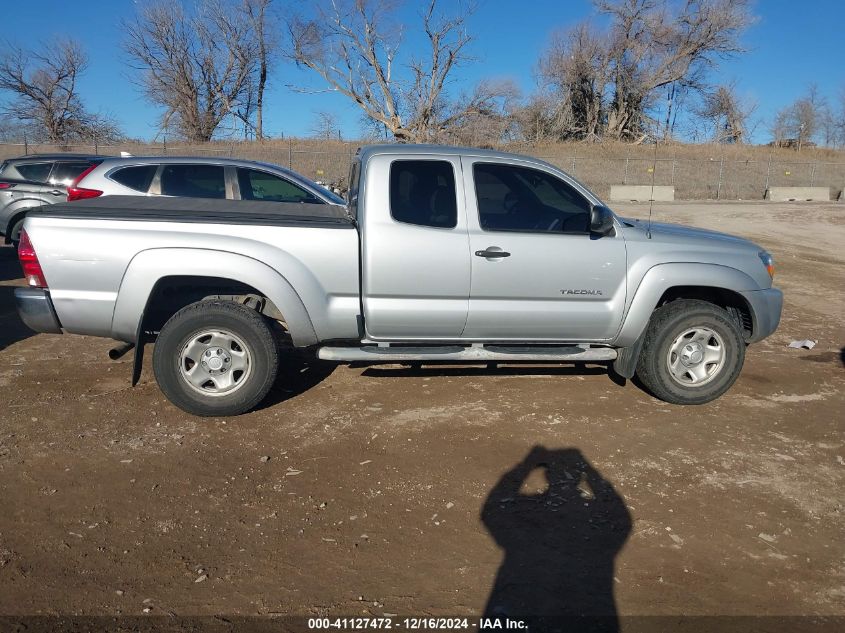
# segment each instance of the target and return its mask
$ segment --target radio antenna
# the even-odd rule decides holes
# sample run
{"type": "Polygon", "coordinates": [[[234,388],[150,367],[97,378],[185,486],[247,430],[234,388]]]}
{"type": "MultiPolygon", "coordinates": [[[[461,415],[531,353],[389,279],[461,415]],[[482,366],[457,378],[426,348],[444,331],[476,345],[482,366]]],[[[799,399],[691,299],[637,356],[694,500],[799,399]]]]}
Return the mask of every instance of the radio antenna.
{"type": "Polygon", "coordinates": [[[649,211],[647,229],[647,238],[652,239],[651,228],[651,223],[653,207],[654,197],[655,178],[656,172],[657,150],[658,139],[656,135],[654,137],[654,147],[653,162],[651,172],[651,191],[649,203],[649,211]]]}

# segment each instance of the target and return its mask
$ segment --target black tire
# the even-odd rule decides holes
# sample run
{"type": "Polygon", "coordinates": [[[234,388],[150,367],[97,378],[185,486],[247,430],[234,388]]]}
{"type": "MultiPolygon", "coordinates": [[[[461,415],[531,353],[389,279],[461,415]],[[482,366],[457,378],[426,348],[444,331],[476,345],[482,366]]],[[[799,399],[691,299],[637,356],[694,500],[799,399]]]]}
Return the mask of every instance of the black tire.
{"type": "MultiPolygon", "coordinates": [[[[246,412],[260,403],[274,383],[278,369],[278,348],[270,324],[266,318],[254,310],[232,302],[217,300],[205,300],[186,306],[169,319],[160,332],[155,344],[153,364],[156,379],[161,390],[173,404],[187,412],[200,416],[233,416],[246,412]],[[225,377],[234,384],[227,389],[218,389],[212,377],[202,386],[192,386],[187,377],[196,364],[188,352],[188,344],[208,346],[202,354],[227,348],[222,341],[229,341],[232,353],[228,355],[224,351],[222,357],[228,362],[238,356],[247,369],[233,371],[225,377]],[[220,339],[208,338],[209,344],[202,341],[202,333],[213,331],[220,335],[220,339]]],[[[217,378],[223,379],[227,369],[218,369],[217,378]]]]}
{"type": "Polygon", "coordinates": [[[721,396],[733,385],[740,373],[744,362],[746,345],[737,321],[725,310],[713,304],[699,300],[676,300],[654,311],[646,331],[643,348],[637,364],[636,375],[645,387],[659,399],[674,404],[694,405],[707,403],[721,396]],[[704,352],[719,356],[719,361],[695,362],[697,358],[704,358],[704,352]],[[707,332],[713,333],[703,345],[707,332]],[[699,334],[688,334],[694,330],[699,334]],[[686,334],[691,338],[680,338],[686,334]]]}

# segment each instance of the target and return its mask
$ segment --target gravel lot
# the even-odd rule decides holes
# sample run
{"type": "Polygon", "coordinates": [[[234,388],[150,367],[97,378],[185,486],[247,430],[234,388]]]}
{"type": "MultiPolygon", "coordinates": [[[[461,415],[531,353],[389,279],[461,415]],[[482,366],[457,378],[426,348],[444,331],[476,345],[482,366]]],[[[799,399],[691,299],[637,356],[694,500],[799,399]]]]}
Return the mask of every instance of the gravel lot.
{"type": "MultiPolygon", "coordinates": [[[[778,284],[787,296],[779,332],[749,349],[744,372],[730,393],[712,404],[685,408],[660,403],[630,383],[616,384],[603,366],[335,367],[302,357],[289,360],[270,399],[254,413],[231,419],[198,419],[175,409],[159,393],[147,364],[140,386],[129,388],[130,358],[108,361],[109,341],[78,336],[34,335],[14,315],[11,287],[22,283],[12,248],[0,248],[0,502],[0,615],[383,615],[473,615],[492,605],[523,603],[532,613],[597,613],[629,615],[790,615],[845,616],[845,370],[845,274],[845,208],[842,204],[678,203],[656,206],[654,220],[680,222],[749,236],[775,254],[778,284]],[[788,349],[789,340],[819,339],[813,351],[788,349]]],[[[646,217],[644,205],[616,205],[623,215],[646,217]]]]}

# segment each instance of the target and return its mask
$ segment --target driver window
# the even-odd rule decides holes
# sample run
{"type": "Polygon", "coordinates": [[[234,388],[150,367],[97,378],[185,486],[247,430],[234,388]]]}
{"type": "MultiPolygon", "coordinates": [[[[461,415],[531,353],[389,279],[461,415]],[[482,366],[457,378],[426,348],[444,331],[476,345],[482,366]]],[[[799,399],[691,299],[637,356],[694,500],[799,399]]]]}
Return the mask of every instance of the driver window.
{"type": "Polygon", "coordinates": [[[590,203],[572,187],[563,181],[543,171],[514,165],[475,163],[473,169],[480,224],[484,231],[510,231],[556,233],[588,233],[590,203]]]}

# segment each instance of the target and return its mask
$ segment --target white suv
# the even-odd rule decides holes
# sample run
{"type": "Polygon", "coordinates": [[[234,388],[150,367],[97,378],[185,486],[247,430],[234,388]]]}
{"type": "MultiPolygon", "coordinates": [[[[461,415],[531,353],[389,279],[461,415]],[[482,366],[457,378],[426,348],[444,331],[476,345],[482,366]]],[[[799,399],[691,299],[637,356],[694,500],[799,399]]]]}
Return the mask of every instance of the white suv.
{"type": "Polygon", "coordinates": [[[109,158],[82,173],[68,188],[67,200],[72,201],[110,195],[139,195],[240,200],[258,200],[294,203],[344,205],[344,201],[335,194],[292,171],[272,164],[246,160],[187,157],[133,157],[129,158],[109,158]]]}

